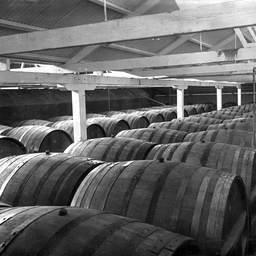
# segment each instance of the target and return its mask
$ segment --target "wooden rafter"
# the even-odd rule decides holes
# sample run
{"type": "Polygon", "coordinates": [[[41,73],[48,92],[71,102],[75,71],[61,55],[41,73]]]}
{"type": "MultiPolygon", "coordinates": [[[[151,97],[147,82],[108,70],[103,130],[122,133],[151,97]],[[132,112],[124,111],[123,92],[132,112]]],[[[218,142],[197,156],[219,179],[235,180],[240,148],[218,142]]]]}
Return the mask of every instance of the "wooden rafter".
{"type": "Polygon", "coordinates": [[[189,77],[191,78],[196,77],[201,75],[205,75],[207,76],[211,75],[228,74],[232,75],[237,74],[251,74],[253,69],[256,65],[256,63],[252,62],[253,63],[241,63],[227,64],[211,65],[184,67],[176,68],[156,69],[152,69],[132,72],[132,74],[144,77],[157,76],[168,76],[172,77],[181,78],[189,77]]]}
{"type": "MultiPolygon", "coordinates": [[[[83,49],[68,61],[67,62],[66,64],[75,63],[79,62],[81,60],[96,50],[101,46],[98,45],[91,45],[93,46],[88,46],[83,49]]],[[[156,4],[162,0],[148,0],[146,2],[133,12],[130,13],[126,16],[127,18],[139,16],[146,12],[156,4]]],[[[109,44],[109,47],[111,47],[111,44],[109,44]]],[[[115,45],[117,45],[116,43],[115,45]]]]}
{"type": "Polygon", "coordinates": [[[15,35],[5,36],[0,38],[0,55],[41,50],[60,48],[66,47],[116,42],[121,41],[139,39],[181,34],[192,33],[245,26],[256,25],[255,7],[255,2],[250,0],[245,2],[240,0],[234,3],[230,2],[221,5],[213,5],[199,8],[192,12],[191,10],[177,11],[170,13],[164,13],[131,18],[127,19],[113,20],[106,22],[99,23],[66,28],[54,29],[44,31],[40,31],[15,35]]]}
{"type": "MultiPolygon", "coordinates": [[[[149,79],[127,78],[100,76],[87,75],[67,74],[37,73],[22,72],[10,71],[0,71],[1,82],[5,84],[11,84],[13,87],[13,84],[45,84],[76,85],[78,90],[80,86],[88,85],[88,90],[92,89],[95,86],[99,88],[104,87],[108,87],[127,88],[134,87],[138,88],[151,87],[172,87],[176,88],[186,86],[214,86],[217,84],[215,82],[209,82],[178,79],[165,80],[149,79]]],[[[222,83],[223,86],[237,86],[237,83],[222,83]]]]}
{"type": "Polygon", "coordinates": [[[222,62],[225,63],[225,62],[244,61],[256,59],[256,47],[250,48],[242,48],[237,50],[214,52],[216,51],[203,52],[176,54],[162,56],[158,56],[138,58],[117,60],[110,61],[90,62],[86,62],[77,64],[69,65],[64,65],[63,68],[64,68],[79,72],[90,71],[116,70],[130,70],[139,69],[147,67],[173,67],[186,65],[197,64],[205,64],[222,62]]]}

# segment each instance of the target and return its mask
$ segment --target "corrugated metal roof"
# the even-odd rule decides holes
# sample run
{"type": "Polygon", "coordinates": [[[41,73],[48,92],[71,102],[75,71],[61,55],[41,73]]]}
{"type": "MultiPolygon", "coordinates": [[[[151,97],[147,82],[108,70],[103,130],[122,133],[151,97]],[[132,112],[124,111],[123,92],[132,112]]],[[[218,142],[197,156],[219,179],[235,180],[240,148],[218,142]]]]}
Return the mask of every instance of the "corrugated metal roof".
{"type": "MultiPolygon", "coordinates": [[[[104,10],[102,6],[98,5],[87,0],[36,0],[38,1],[16,0],[12,1],[6,0],[0,0],[0,18],[3,19],[44,28],[56,28],[67,27],[85,24],[95,23],[104,21],[104,10]]],[[[112,10],[108,10],[108,20],[115,19],[123,17],[124,15],[112,10]]]]}
{"type": "Polygon", "coordinates": [[[118,50],[105,47],[99,47],[99,48],[90,54],[85,58],[84,57],[83,61],[100,61],[109,60],[126,59],[140,57],[144,57],[144,56],[128,52],[118,50]]]}
{"type": "Polygon", "coordinates": [[[108,2],[116,5],[122,8],[126,9],[130,11],[133,11],[146,2],[148,0],[128,0],[130,1],[124,0],[107,0],[108,2]]]}

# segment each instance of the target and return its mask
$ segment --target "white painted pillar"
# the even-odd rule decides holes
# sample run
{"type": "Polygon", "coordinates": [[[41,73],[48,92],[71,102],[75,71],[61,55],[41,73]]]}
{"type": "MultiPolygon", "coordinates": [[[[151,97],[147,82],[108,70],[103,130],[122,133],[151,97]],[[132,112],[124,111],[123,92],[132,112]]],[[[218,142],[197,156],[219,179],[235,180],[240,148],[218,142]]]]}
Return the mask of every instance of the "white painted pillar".
{"type": "Polygon", "coordinates": [[[223,87],[219,86],[216,86],[217,94],[217,110],[223,109],[222,108],[222,91],[223,87]]]}
{"type": "Polygon", "coordinates": [[[242,101],[242,95],[241,86],[237,86],[237,105],[240,106],[242,101]]]}
{"type": "Polygon", "coordinates": [[[72,91],[72,104],[73,120],[74,138],[74,142],[76,142],[87,139],[87,135],[86,116],[86,105],[85,90],[93,90],[96,88],[96,84],[66,84],[64,85],[67,89],[72,91]]]}
{"type": "Polygon", "coordinates": [[[188,86],[186,85],[179,85],[174,87],[176,90],[177,88],[177,118],[183,118],[184,116],[184,89],[187,89],[188,86]]]}
{"type": "Polygon", "coordinates": [[[74,140],[74,142],[76,142],[87,139],[86,117],[86,108],[85,91],[83,90],[73,90],[72,93],[72,104],[73,120],[74,140]]]}
{"type": "Polygon", "coordinates": [[[184,118],[184,89],[179,89],[178,87],[177,92],[177,118],[184,118]]]}

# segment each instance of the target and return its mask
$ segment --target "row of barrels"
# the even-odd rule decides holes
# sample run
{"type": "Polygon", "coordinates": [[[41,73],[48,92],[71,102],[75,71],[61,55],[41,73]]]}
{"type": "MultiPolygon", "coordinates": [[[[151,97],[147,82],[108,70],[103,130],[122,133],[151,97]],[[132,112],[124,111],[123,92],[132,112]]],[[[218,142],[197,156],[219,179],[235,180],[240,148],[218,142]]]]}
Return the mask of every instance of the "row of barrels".
{"type": "Polygon", "coordinates": [[[17,250],[26,251],[33,250],[33,253],[25,255],[65,255],[65,251],[72,255],[130,255],[227,255],[232,252],[236,255],[245,255],[250,230],[249,223],[250,218],[248,209],[246,192],[242,178],[237,175],[210,168],[180,162],[157,160],[145,160],[114,162],[105,162],[88,159],[83,157],[65,153],[52,153],[48,152],[9,157],[0,160],[0,200],[5,203],[16,207],[3,207],[0,211],[1,226],[6,228],[1,229],[0,234],[1,248],[6,255],[16,255],[17,250]],[[28,247],[25,241],[32,238],[33,242],[28,247]],[[87,237],[84,241],[83,235],[87,237]]]}
{"type": "MultiPolygon", "coordinates": [[[[185,156],[181,157],[183,161],[164,161],[163,157],[154,160],[146,159],[156,146],[171,146],[178,143],[163,145],[137,139],[117,137],[94,139],[84,142],[75,143],[69,146],[64,153],[29,154],[4,158],[0,162],[0,199],[5,203],[15,206],[1,209],[2,225],[6,225],[6,231],[2,234],[1,251],[14,255],[23,251],[27,254],[29,250],[26,241],[34,240],[30,248],[33,252],[29,255],[59,255],[69,252],[73,255],[176,255],[228,255],[244,255],[253,229],[252,192],[254,187],[250,182],[253,175],[246,173],[250,168],[248,164],[253,162],[254,150],[232,145],[222,144],[231,149],[222,150],[219,156],[220,160],[217,167],[210,168],[203,165],[186,163],[186,159],[191,159],[188,152],[198,155],[193,146],[180,146],[185,148],[185,156]],[[248,183],[245,182],[245,177],[233,171],[236,162],[245,172],[248,183]],[[227,163],[231,151],[237,158],[230,169],[227,163]],[[94,151],[95,161],[76,155],[86,154],[91,157],[94,151]],[[42,243],[34,241],[36,233],[43,237],[42,243]],[[130,160],[119,163],[121,156],[130,160]],[[88,237],[84,244],[84,233],[88,237]],[[109,162],[102,162],[107,156],[109,162]],[[225,163],[222,170],[219,163],[225,163]],[[144,145],[143,149],[139,148],[140,143],[144,145]],[[243,185],[250,183],[250,188],[243,185]],[[67,154],[70,149],[73,154],[67,154]],[[138,160],[142,155],[144,160],[138,160]],[[108,223],[109,218],[114,221],[108,223]]],[[[209,156],[213,145],[208,146],[198,162],[206,163],[205,157],[209,156]]],[[[193,142],[192,144],[208,144],[205,142],[193,142]]],[[[221,145],[215,142],[219,153],[221,145]]]]}
{"type": "MultiPolygon", "coordinates": [[[[15,122],[10,126],[0,125],[0,136],[0,158],[10,155],[15,155],[25,153],[28,151],[29,153],[38,152],[44,152],[45,150],[49,150],[53,152],[62,152],[74,141],[73,120],[72,116],[62,116],[46,120],[34,119],[15,122]],[[8,142],[11,146],[7,146],[8,142]]],[[[87,125],[85,129],[87,129],[88,139],[110,136],[114,136],[118,133],[123,130],[138,128],[148,127],[151,122],[160,122],[173,119],[177,116],[175,108],[171,107],[169,108],[165,108],[156,108],[156,110],[144,109],[143,111],[135,110],[127,110],[128,113],[111,111],[100,114],[88,114],[87,125]]],[[[187,107],[187,109],[195,109],[193,105],[187,107]]],[[[198,106],[199,109],[204,107],[198,106]]]]}
{"type": "MultiPolygon", "coordinates": [[[[105,137],[106,133],[124,137],[130,137],[140,139],[145,139],[160,144],[191,141],[197,141],[201,140],[208,141],[225,142],[225,143],[251,147],[253,138],[253,131],[254,127],[252,118],[247,118],[229,119],[225,122],[221,119],[203,116],[191,116],[181,120],[174,119],[169,122],[152,123],[147,128],[133,129],[123,120],[111,118],[100,118],[92,119],[92,123],[87,128],[90,132],[91,137],[96,138],[101,137],[105,137]]],[[[3,126],[0,127],[0,133],[5,136],[0,136],[0,141],[1,147],[0,156],[3,157],[14,154],[15,155],[27,152],[43,152],[47,150],[54,152],[63,152],[73,141],[73,120],[62,121],[54,123],[53,127],[43,126],[46,121],[41,126],[37,125],[31,125],[35,120],[31,120],[20,125],[30,124],[28,125],[14,128],[3,126]],[[64,128],[57,125],[64,122],[68,125],[65,132],[64,128]]]]}

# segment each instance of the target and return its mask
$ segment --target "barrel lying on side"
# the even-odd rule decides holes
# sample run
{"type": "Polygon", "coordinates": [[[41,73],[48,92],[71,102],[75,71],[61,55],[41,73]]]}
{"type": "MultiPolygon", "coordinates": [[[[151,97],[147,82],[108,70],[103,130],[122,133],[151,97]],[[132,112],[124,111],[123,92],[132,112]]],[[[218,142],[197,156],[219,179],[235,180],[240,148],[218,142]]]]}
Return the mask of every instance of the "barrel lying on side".
{"type": "Polygon", "coordinates": [[[95,168],[84,180],[79,187],[70,205],[94,209],[104,210],[125,216],[132,217],[151,224],[162,227],[168,230],[192,237],[196,239],[205,247],[206,255],[215,255],[219,253],[224,256],[235,248],[241,250],[238,255],[244,255],[244,247],[237,244],[239,240],[247,240],[247,204],[245,188],[242,179],[238,176],[233,175],[213,169],[175,162],[149,161],[135,161],[115,163],[105,163],[95,168]]]}
{"type": "Polygon", "coordinates": [[[159,128],[161,129],[147,128],[140,128],[142,129],[137,129],[125,130],[120,132],[115,136],[117,137],[121,137],[138,139],[153,142],[159,144],[165,144],[177,142],[182,142],[187,133],[185,132],[167,129],[159,128]]]}
{"type": "Polygon", "coordinates": [[[60,116],[49,118],[48,121],[53,122],[63,121],[68,120],[73,120],[73,116],[71,116],[65,115],[67,116],[60,116]]]}
{"type": "Polygon", "coordinates": [[[62,153],[48,153],[36,153],[4,158],[0,160],[0,192],[1,190],[0,200],[5,203],[15,206],[44,205],[69,205],[77,188],[88,173],[102,162],[89,160],[84,157],[80,157],[62,153]]]}
{"type": "Polygon", "coordinates": [[[12,129],[13,127],[2,125],[0,125],[0,133],[1,135],[5,135],[8,131],[12,129]]]}
{"type": "Polygon", "coordinates": [[[157,144],[145,141],[129,138],[123,138],[120,137],[116,138],[101,138],[88,140],[84,141],[76,142],[70,145],[65,151],[65,153],[71,153],[69,154],[79,155],[99,160],[112,162],[134,160],[141,160],[145,159],[148,153],[148,152],[157,144]]]}
{"type": "Polygon", "coordinates": [[[38,152],[43,152],[49,150],[52,152],[63,152],[73,141],[69,134],[62,130],[50,128],[51,127],[33,125],[35,126],[28,126],[16,127],[7,132],[6,135],[10,137],[14,138],[20,141],[27,149],[29,153],[38,152]]]}
{"type": "Polygon", "coordinates": [[[0,212],[1,223],[0,240],[1,246],[0,251],[3,256],[11,256],[15,255],[24,256],[32,256],[36,255],[40,256],[51,255],[57,256],[72,255],[80,256],[84,255],[127,256],[145,255],[149,256],[164,255],[168,256],[191,255],[202,255],[199,244],[189,237],[178,234],[132,219],[112,214],[94,210],[72,207],[42,206],[38,207],[27,207],[9,208],[0,212]]]}
{"type": "Polygon", "coordinates": [[[150,124],[149,128],[162,128],[175,130],[182,131],[190,133],[201,131],[205,131],[207,127],[207,125],[196,123],[184,121],[183,121],[175,119],[173,121],[167,122],[156,123],[150,124]]]}
{"type": "Polygon", "coordinates": [[[19,141],[13,138],[6,136],[4,136],[0,135],[0,158],[3,158],[9,156],[25,154],[27,153],[27,150],[25,146],[19,141]]]}
{"type": "Polygon", "coordinates": [[[207,130],[211,130],[228,129],[235,129],[247,131],[253,131],[253,121],[248,121],[250,120],[245,121],[243,120],[239,120],[241,121],[227,122],[221,124],[209,125],[207,128],[207,130]]]}
{"type": "Polygon", "coordinates": [[[125,120],[107,117],[100,118],[100,117],[98,118],[91,118],[86,121],[88,126],[93,124],[97,124],[102,127],[105,132],[106,136],[111,137],[109,136],[114,136],[119,132],[122,130],[126,130],[131,128],[130,127],[128,123],[125,120]]]}
{"type": "MultiPolygon", "coordinates": [[[[99,125],[97,124],[92,123],[88,125],[87,124],[86,130],[87,128],[87,137],[88,139],[104,137],[106,136],[104,129],[99,125]]],[[[73,120],[67,120],[65,121],[59,121],[52,124],[51,127],[54,128],[63,130],[69,134],[71,137],[73,141],[74,139],[74,133],[73,124],[73,120]]]]}
{"type": "Polygon", "coordinates": [[[28,119],[30,120],[26,120],[15,122],[11,125],[14,127],[24,126],[31,125],[36,125],[47,126],[51,126],[52,122],[50,121],[38,119],[28,119]]]}
{"type": "Polygon", "coordinates": [[[183,142],[181,143],[174,143],[166,145],[157,145],[151,150],[147,156],[146,160],[156,160],[163,157],[165,160],[183,162],[199,166],[203,166],[213,168],[230,173],[241,176],[245,184],[249,203],[250,204],[251,226],[251,236],[256,236],[256,174],[255,170],[256,158],[256,151],[252,149],[223,143],[205,142],[183,142]]]}
{"type": "Polygon", "coordinates": [[[183,141],[186,142],[200,141],[213,142],[217,142],[240,146],[245,147],[251,147],[252,141],[254,135],[253,132],[246,131],[240,130],[208,130],[210,131],[205,131],[193,133],[188,133],[185,137],[183,141]]]}
{"type": "Polygon", "coordinates": [[[124,113],[122,114],[118,114],[112,115],[112,118],[116,118],[124,120],[128,123],[131,129],[144,128],[148,127],[149,125],[149,121],[146,116],[141,115],[129,114],[124,113]]]}
{"type": "Polygon", "coordinates": [[[181,121],[186,121],[191,122],[204,124],[208,125],[213,124],[219,124],[223,122],[223,120],[215,118],[208,117],[202,116],[189,116],[191,117],[186,117],[181,119],[181,121]]]}

